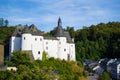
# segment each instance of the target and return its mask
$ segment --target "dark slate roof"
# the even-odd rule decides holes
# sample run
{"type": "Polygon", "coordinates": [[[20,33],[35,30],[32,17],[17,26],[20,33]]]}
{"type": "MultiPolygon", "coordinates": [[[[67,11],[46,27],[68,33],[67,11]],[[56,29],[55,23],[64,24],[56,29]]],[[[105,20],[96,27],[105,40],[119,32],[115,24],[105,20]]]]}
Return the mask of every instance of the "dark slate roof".
{"type": "Polygon", "coordinates": [[[66,37],[67,39],[68,44],[69,43],[73,43],[69,33],[63,30],[62,27],[62,22],[59,16],[58,22],[58,26],[56,27],[54,31],[55,33],[54,32],[54,37],[66,37]]]}
{"type": "Polygon", "coordinates": [[[59,26],[55,28],[55,31],[54,36],[57,37],[65,37],[64,32],[64,31],[61,26],[59,26]]]}
{"type": "Polygon", "coordinates": [[[22,26],[17,26],[13,34],[11,35],[14,36],[20,37],[23,32],[24,27],[22,26]]]}
{"type": "Polygon", "coordinates": [[[62,22],[60,17],[59,16],[58,22],[58,26],[62,26],[62,22]]]}
{"type": "Polygon", "coordinates": [[[44,35],[44,39],[53,40],[59,40],[55,37],[45,37],[44,35]]]}
{"type": "Polygon", "coordinates": [[[67,39],[68,44],[69,43],[73,43],[71,38],[69,32],[65,32],[64,30],[64,34],[67,39]]]}
{"type": "Polygon", "coordinates": [[[19,37],[24,33],[29,33],[33,35],[37,35],[41,36],[42,34],[42,32],[38,30],[34,24],[33,24],[29,26],[17,26],[12,36],[16,36],[19,37]]]}
{"type": "Polygon", "coordinates": [[[23,31],[23,33],[31,33],[33,35],[37,35],[42,36],[42,32],[38,30],[34,24],[30,25],[29,27],[25,27],[23,31]]]}
{"type": "Polygon", "coordinates": [[[73,43],[71,38],[69,32],[64,31],[61,26],[59,26],[55,28],[54,38],[55,37],[66,37],[67,39],[68,44],[69,43],[73,43]]]}

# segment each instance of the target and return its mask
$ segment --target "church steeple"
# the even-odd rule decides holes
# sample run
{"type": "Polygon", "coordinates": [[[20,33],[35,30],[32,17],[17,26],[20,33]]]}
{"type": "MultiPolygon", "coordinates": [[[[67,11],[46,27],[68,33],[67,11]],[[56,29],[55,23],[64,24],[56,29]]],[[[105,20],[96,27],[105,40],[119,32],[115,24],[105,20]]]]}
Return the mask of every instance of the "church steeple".
{"type": "Polygon", "coordinates": [[[62,27],[62,22],[60,17],[59,16],[58,22],[58,26],[62,27]]]}

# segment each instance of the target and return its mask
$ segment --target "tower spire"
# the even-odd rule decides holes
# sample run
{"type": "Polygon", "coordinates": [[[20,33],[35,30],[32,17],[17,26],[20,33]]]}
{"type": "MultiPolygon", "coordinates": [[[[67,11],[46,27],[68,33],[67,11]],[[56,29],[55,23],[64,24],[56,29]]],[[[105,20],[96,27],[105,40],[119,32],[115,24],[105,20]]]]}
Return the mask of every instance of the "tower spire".
{"type": "Polygon", "coordinates": [[[62,27],[62,22],[60,17],[59,16],[58,22],[58,26],[62,27]]]}

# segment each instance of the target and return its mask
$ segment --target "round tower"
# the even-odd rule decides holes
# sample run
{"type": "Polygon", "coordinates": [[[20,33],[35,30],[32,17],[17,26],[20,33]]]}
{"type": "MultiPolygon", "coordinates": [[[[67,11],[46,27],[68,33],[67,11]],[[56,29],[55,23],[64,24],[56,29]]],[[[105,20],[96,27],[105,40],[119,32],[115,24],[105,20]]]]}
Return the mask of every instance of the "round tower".
{"type": "Polygon", "coordinates": [[[29,33],[24,33],[26,34],[22,34],[22,45],[21,50],[31,50],[32,47],[31,42],[32,41],[31,38],[31,34],[29,33]]]}

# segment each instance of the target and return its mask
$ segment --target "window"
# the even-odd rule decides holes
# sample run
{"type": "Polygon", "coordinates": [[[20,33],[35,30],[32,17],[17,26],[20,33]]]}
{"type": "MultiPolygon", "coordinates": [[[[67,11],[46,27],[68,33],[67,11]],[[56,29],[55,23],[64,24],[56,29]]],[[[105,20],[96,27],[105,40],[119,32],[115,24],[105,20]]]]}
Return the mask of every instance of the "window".
{"type": "Polygon", "coordinates": [[[12,67],[11,70],[12,71],[14,71],[12,67]]]}
{"type": "Polygon", "coordinates": [[[42,41],[42,38],[40,38],[40,41],[42,41]]]}
{"type": "Polygon", "coordinates": [[[58,43],[61,44],[61,42],[58,43]]]}
{"type": "Polygon", "coordinates": [[[38,51],[38,54],[40,54],[40,51],[38,51]]]}
{"type": "Polygon", "coordinates": [[[67,54],[67,59],[69,62],[70,58],[70,54],[67,54]]]}
{"type": "Polygon", "coordinates": [[[24,39],[25,41],[25,36],[24,39]]]}
{"type": "Polygon", "coordinates": [[[46,47],[46,50],[48,50],[48,47],[46,47]]]}
{"type": "Polygon", "coordinates": [[[66,51],[66,49],[63,50],[66,51]]]}
{"type": "Polygon", "coordinates": [[[45,43],[48,44],[48,42],[45,43]]]}
{"type": "Polygon", "coordinates": [[[35,42],[37,39],[38,38],[35,38],[35,42]]]}
{"type": "Polygon", "coordinates": [[[73,47],[73,45],[70,46],[73,47]]]}
{"type": "Polygon", "coordinates": [[[20,32],[23,30],[18,30],[20,32]]]}

